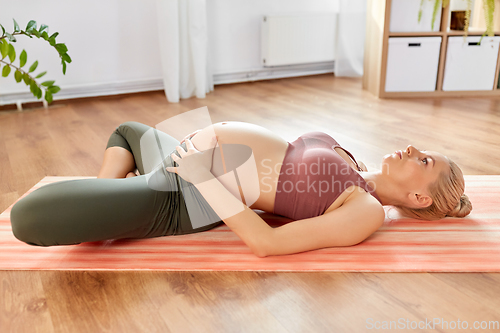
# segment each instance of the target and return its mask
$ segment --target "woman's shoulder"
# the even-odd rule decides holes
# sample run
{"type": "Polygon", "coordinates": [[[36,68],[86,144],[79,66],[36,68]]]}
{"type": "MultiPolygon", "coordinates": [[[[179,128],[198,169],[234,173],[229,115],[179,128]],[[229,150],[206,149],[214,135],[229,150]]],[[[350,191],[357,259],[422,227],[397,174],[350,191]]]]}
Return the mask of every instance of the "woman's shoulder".
{"type": "Polygon", "coordinates": [[[378,199],[364,189],[356,185],[353,185],[345,191],[350,193],[349,194],[342,204],[343,205],[349,204],[352,209],[363,209],[377,215],[378,217],[385,216],[385,211],[382,205],[378,199]]]}

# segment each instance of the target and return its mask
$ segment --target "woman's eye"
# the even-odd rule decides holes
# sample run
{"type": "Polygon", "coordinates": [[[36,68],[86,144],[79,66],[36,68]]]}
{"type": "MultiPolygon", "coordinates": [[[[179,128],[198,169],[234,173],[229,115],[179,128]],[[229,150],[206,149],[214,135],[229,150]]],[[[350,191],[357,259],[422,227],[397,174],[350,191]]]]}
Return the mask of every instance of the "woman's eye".
{"type": "Polygon", "coordinates": [[[427,165],[428,163],[427,157],[426,159],[425,157],[422,161],[427,165]]]}

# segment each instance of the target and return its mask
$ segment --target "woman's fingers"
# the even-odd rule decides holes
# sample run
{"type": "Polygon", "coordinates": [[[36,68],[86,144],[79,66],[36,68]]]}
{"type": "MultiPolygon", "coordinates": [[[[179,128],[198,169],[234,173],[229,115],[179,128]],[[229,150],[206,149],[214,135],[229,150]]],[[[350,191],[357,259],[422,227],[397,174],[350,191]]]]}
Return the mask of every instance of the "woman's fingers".
{"type": "Polygon", "coordinates": [[[179,154],[182,158],[185,153],[186,155],[186,151],[180,146],[176,146],[176,150],[179,154]]]}
{"type": "Polygon", "coordinates": [[[178,167],[166,167],[166,171],[174,173],[178,173],[177,168],[178,167]]]}
{"type": "Polygon", "coordinates": [[[196,149],[193,144],[191,140],[192,139],[187,139],[186,142],[186,146],[188,150],[192,150],[191,149],[197,150],[196,149]]]}
{"type": "Polygon", "coordinates": [[[180,158],[174,153],[172,153],[171,156],[173,160],[174,161],[176,162],[181,159],[182,158],[180,158]]]}

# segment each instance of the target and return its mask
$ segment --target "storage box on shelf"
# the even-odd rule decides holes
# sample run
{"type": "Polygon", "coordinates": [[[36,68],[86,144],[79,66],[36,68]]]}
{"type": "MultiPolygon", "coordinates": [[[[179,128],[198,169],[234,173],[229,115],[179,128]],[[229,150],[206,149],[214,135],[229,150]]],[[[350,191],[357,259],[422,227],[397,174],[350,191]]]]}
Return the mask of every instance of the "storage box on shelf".
{"type": "Polygon", "coordinates": [[[484,37],[479,45],[480,37],[475,35],[474,37],[467,37],[465,43],[463,37],[448,37],[448,46],[446,56],[445,68],[442,91],[479,90],[491,90],[494,88],[495,70],[497,65],[500,37],[484,37]]]}
{"type": "Polygon", "coordinates": [[[389,92],[408,91],[434,91],[436,86],[441,41],[441,37],[411,37],[407,38],[401,37],[391,37],[389,39],[387,69],[385,91],[389,92]]]}
{"type": "MultiPolygon", "coordinates": [[[[499,74],[498,37],[484,37],[481,45],[474,45],[484,31],[470,30],[468,39],[464,45],[463,31],[449,31],[449,6],[443,9],[436,19],[434,27],[439,31],[430,31],[431,24],[429,19],[427,31],[415,31],[415,26],[418,22],[418,10],[421,0],[369,0],[367,11],[367,28],[364,65],[363,88],[382,98],[469,96],[500,96],[500,90],[497,86],[499,74]],[[409,22],[408,27],[404,27],[402,17],[409,22]]],[[[433,1],[424,1],[422,20],[427,20],[431,14],[424,7],[433,1]]]]}

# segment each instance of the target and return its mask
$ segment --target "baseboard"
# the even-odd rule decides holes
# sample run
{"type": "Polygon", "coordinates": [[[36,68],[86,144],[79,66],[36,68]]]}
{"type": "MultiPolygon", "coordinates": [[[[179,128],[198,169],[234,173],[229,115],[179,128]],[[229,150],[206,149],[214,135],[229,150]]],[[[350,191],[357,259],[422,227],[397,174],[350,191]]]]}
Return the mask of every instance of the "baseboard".
{"type": "MultiPolygon", "coordinates": [[[[132,93],[139,92],[159,90],[163,90],[163,82],[161,78],[156,79],[138,80],[133,81],[117,82],[103,83],[88,85],[84,85],[72,87],[63,87],[60,92],[54,95],[54,100],[63,100],[88,97],[93,97],[113,95],[132,93]]],[[[41,102],[37,99],[28,91],[26,92],[0,95],[0,106],[5,105],[18,105],[34,102],[41,102]]]]}
{"type": "MultiPolygon", "coordinates": [[[[254,81],[321,74],[328,73],[333,73],[333,62],[323,63],[269,67],[256,69],[252,69],[227,73],[220,73],[214,74],[214,85],[254,81]]],[[[159,90],[163,90],[163,82],[161,78],[153,79],[118,82],[103,83],[70,87],[65,87],[58,93],[54,96],[54,100],[62,100],[89,97],[105,96],[159,90]]],[[[0,106],[9,105],[16,105],[21,108],[22,104],[41,101],[33,97],[32,93],[26,92],[0,95],[0,106]]]]}
{"type": "Polygon", "coordinates": [[[272,67],[267,67],[227,73],[214,74],[214,84],[226,84],[233,83],[254,81],[274,79],[290,77],[305,76],[329,73],[333,73],[334,63],[333,61],[329,62],[297,65],[278,66],[272,67]]]}

